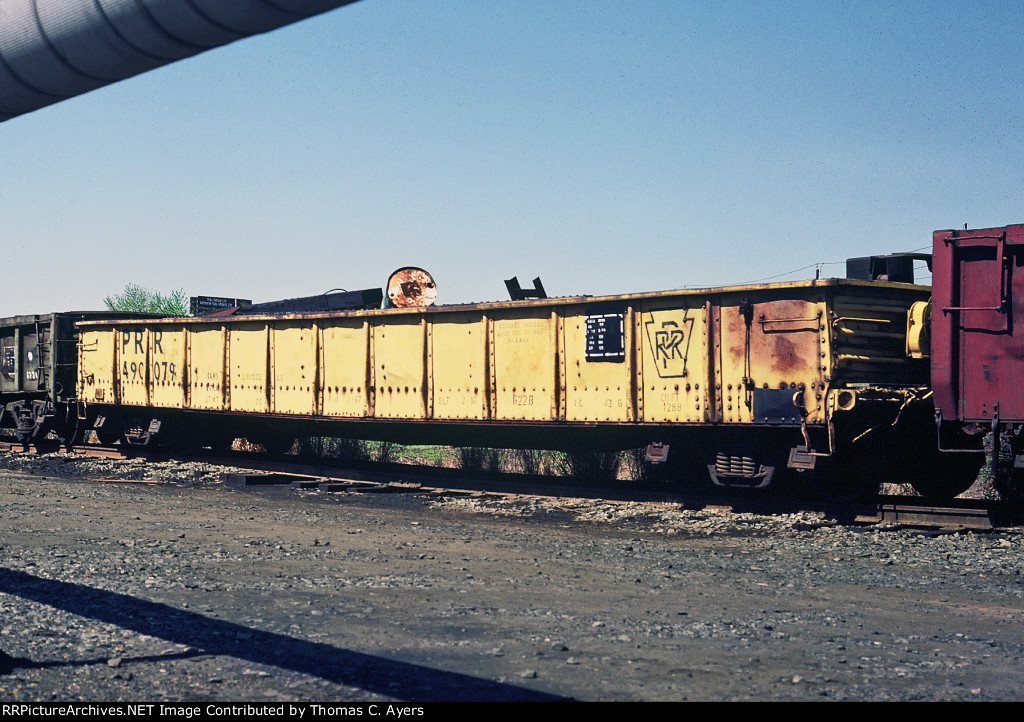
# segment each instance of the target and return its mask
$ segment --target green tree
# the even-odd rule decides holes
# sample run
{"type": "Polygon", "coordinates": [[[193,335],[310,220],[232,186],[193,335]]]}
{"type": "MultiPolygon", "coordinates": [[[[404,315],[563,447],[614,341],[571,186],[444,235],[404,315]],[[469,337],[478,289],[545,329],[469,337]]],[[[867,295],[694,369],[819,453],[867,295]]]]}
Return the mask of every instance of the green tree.
{"type": "Polygon", "coordinates": [[[112,311],[157,313],[169,316],[184,316],[188,314],[187,298],[183,289],[175,290],[166,295],[143,287],[137,284],[131,283],[125,285],[123,293],[105,297],[104,302],[108,310],[112,311]]]}

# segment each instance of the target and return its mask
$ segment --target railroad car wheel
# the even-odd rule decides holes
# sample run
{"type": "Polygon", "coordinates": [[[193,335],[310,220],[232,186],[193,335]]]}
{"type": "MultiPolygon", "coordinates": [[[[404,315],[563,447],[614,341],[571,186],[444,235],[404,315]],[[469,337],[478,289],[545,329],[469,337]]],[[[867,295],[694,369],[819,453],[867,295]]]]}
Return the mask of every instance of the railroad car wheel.
{"type": "Polygon", "coordinates": [[[215,452],[226,452],[232,450],[236,437],[230,434],[221,432],[211,432],[204,434],[203,444],[215,452]]]}
{"type": "Polygon", "coordinates": [[[856,442],[841,442],[837,450],[832,456],[816,458],[814,470],[796,470],[806,489],[811,495],[824,501],[843,503],[870,499],[878,494],[885,461],[884,448],[879,439],[868,436],[856,442]]]}
{"type": "Polygon", "coordinates": [[[80,431],[78,425],[67,427],[65,427],[58,431],[58,436],[65,451],[70,453],[73,449],[74,445],[80,441],[80,431]]]}
{"type": "Polygon", "coordinates": [[[191,425],[184,424],[179,426],[175,426],[166,440],[170,447],[178,452],[188,454],[196,454],[201,451],[203,444],[203,436],[201,431],[198,427],[191,425]]]}
{"type": "Polygon", "coordinates": [[[713,486],[708,467],[703,458],[693,451],[681,446],[678,450],[673,449],[674,456],[670,454],[668,462],[662,465],[663,469],[664,480],[673,491],[686,495],[704,494],[711,490],[713,486]]]}
{"type": "Polygon", "coordinates": [[[799,470],[798,474],[806,490],[813,496],[821,500],[841,503],[871,499],[878,494],[880,482],[873,464],[858,463],[858,459],[835,457],[819,458],[814,470],[799,470]]]}
{"type": "Polygon", "coordinates": [[[1010,439],[1001,446],[999,457],[999,467],[994,474],[993,484],[1001,499],[1005,501],[1018,504],[1024,502],[1024,467],[1017,467],[1017,459],[1024,457],[1024,431],[1022,434],[1010,439]]]}
{"type": "Polygon", "coordinates": [[[59,405],[54,416],[54,432],[67,452],[71,452],[74,444],[80,439],[81,431],[78,417],[68,405],[59,405]]]}
{"type": "Polygon", "coordinates": [[[52,424],[47,421],[35,428],[28,439],[23,441],[23,447],[27,449],[29,444],[38,452],[42,453],[48,448],[52,449],[52,444],[47,444],[47,438],[52,430],[52,424]]]}
{"type": "Polygon", "coordinates": [[[214,452],[223,452],[231,450],[235,437],[200,426],[190,426],[186,428],[176,428],[168,443],[175,449],[183,453],[198,454],[207,448],[214,452]]]}
{"type": "MultiPolygon", "coordinates": [[[[964,492],[972,486],[986,460],[986,455],[980,447],[977,453],[940,452],[933,431],[929,434],[899,435],[890,440],[888,452],[887,480],[896,484],[909,483],[917,493],[926,499],[937,502],[947,502],[964,492]]],[[[969,441],[980,446],[984,438],[980,436],[969,441]]],[[[957,443],[958,448],[964,443],[957,443]]]]}
{"type": "Polygon", "coordinates": [[[698,451],[689,444],[678,439],[671,439],[666,443],[651,444],[646,448],[634,450],[634,467],[642,464],[644,480],[663,486],[677,493],[690,495],[706,493],[712,486],[705,461],[698,451]],[[662,459],[656,462],[647,459],[662,459]]]}
{"type": "Polygon", "coordinates": [[[949,501],[968,490],[975,482],[986,458],[984,453],[943,453],[936,451],[928,455],[921,457],[917,472],[910,482],[913,488],[924,498],[936,501],[949,501]]]}
{"type": "Polygon", "coordinates": [[[270,455],[275,456],[282,455],[291,450],[295,442],[295,438],[290,436],[272,435],[269,435],[259,438],[258,442],[262,445],[265,452],[270,455]]]}
{"type": "Polygon", "coordinates": [[[1014,469],[996,479],[995,483],[995,487],[999,494],[1001,499],[1008,502],[1019,504],[1024,502],[1024,469],[1014,469]]]}
{"type": "Polygon", "coordinates": [[[942,447],[954,449],[977,449],[977,453],[940,452],[935,423],[929,406],[915,406],[904,411],[900,423],[891,430],[886,440],[887,463],[884,470],[887,482],[895,484],[910,484],[916,492],[926,499],[937,502],[946,502],[961,494],[973,485],[986,459],[984,451],[985,434],[942,434],[942,447]]]}
{"type": "Polygon", "coordinates": [[[120,440],[121,434],[120,425],[109,418],[102,426],[94,429],[98,441],[101,445],[108,446],[113,444],[120,440]]]}
{"type": "Polygon", "coordinates": [[[92,429],[96,432],[96,440],[100,442],[105,447],[109,447],[121,439],[121,425],[111,419],[107,419],[99,428],[92,429]]]}

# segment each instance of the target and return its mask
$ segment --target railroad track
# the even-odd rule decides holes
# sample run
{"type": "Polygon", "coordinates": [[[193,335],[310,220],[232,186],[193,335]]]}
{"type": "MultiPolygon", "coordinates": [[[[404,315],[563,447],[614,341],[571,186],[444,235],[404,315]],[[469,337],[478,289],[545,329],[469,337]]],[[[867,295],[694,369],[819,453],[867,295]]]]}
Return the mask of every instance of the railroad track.
{"type": "MultiPolygon", "coordinates": [[[[964,531],[1024,531],[1024,508],[991,500],[956,499],[951,505],[941,507],[927,504],[911,496],[880,496],[873,500],[856,502],[824,502],[798,497],[712,493],[696,495],[667,491],[652,485],[598,486],[569,481],[562,477],[475,473],[457,469],[394,463],[365,463],[349,466],[237,451],[213,455],[185,455],[147,447],[86,445],[73,447],[74,453],[97,458],[131,459],[136,458],[158,461],[200,462],[243,470],[222,472],[222,481],[237,489],[287,488],[325,493],[429,493],[502,494],[522,496],[590,498],[612,503],[647,501],[678,504],[689,509],[717,509],[723,512],[752,513],[772,515],[811,512],[821,513],[823,521],[807,528],[839,524],[868,526],[884,530],[917,529],[927,533],[952,533],[964,531]]],[[[21,444],[0,442],[0,450],[20,452],[21,444]]]]}
{"type": "Polygon", "coordinates": [[[892,497],[884,497],[879,502],[874,517],[877,523],[905,528],[937,528],[941,530],[954,530],[965,529],[983,531],[999,531],[1017,528],[1024,534],[1024,515],[1020,509],[991,500],[955,500],[958,504],[948,507],[939,507],[907,503],[902,499],[894,502],[892,497]]]}

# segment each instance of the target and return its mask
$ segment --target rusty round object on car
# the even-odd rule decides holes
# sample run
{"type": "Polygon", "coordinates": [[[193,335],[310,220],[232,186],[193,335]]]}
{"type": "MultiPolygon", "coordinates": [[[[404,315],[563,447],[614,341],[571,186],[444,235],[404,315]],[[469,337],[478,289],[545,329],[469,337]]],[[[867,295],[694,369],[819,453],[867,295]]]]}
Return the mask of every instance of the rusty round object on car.
{"type": "Polygon", "coordinates": [[[387,286],[387,300],[389,306],[402,308],[409,307],[425,307],[435,305],[437,297],[437,289],[433,278],[427,271],[416,267],[403,267],[393,272],[389,278],[387,286]]]}

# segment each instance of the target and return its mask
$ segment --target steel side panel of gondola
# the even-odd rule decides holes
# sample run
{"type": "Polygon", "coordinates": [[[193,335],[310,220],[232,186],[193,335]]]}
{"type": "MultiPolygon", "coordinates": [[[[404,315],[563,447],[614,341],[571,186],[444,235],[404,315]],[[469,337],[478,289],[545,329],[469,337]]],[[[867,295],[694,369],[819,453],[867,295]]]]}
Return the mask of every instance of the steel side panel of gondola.
{"type": "Polygon", "coordinates": [[[149,378],[149,397],[152,406],[166,408],[182,408],[186,405],[187,383],[188,379],[186,355],[187,351],[187,331],[183,324],[173,326],[155,326],[149,330],[150,341],[149,378]]]}
{"type": "Polygon", "coordinates": [[[272,372],[272,408],[275,413],[307,416],[317,413],[318,355],[317,357],[318,326],[307,321],[283,321],[273,323],[271,329],[270,357],[272,372]]]}
{"type": "Polygon", "coordinates": [[[373,415],[378,418],[421,419],[426,417],[427,376],[426,371],[426,319],[420,315],[391,316],[375,317],[370,326],[373,355],[372,371],[373,375],[374,401],[373,415]]]}
{"type": "Polygon", "coordinates": [[[557,421],[559,413],[558,394],[559,380],[557,326],[557,312],[549,307],[519,306],[497,310],[494,315],[491,334],[491,382],[493,390],[493,418],[502,421],[557,421]]]}
{"type": "Polygon", "coordinates": [[[487,348],[488,332],[488,319],[479,313],[431,314],[427,327],[429,383],[432,418],[450,420],[484,420],[489,416],[489,377],[487,348]]]}
{"type": "Polygon", "coordinates": [[[560,320],[563,355],[563,378],[560,385],[564,390],[565,420],[572,422],[630,422],[636,420],[635,370],[636,364],[632,305],[624,302],[612,302],[573,307],[560,320]]]}
{"type": "Polygon", "coordinates": [[[12,397],[33,394],[38,388],[38,373],[31,370],[36,368],[34,354],[36,329],[41,322],[50,323],[47,316],[20,316],[3,319],[3,326],[0,330],[0,393],[12,397]],[[31,358],[28,349],[32,349],[31,358]]]}
{"type": "Polygon", "coordinates": [[[366,318],[358,317],[352,318],[341,317],[320,320],[320,356],[321,406],[322,414],[329,417],[341,417],[360,418],[370,415],[371,364],[369,342],[369,325],[366,318]]]}
{"type": "Polygon", "coordinates": [[[635,345],[637,358],[638,414],[640,420],[648,422],[676,422],[695,423],[708,421],[707,400],[710,367],[707,346],[709,305],[705,296],[688,299],[656,300],[638,304],[634,320],[635,345]]]}
{"type": "Polygon", "coordinates": [[[188,397],[187,406],[194,409],[218,411],[227,410],[228,400],[226,374],[226,331],[221,325],[189,325],[187,329],[188,359],[188,370],[189,378],[187,391],[188,397]]]}
{"type": "Polygon", "coordinates": [[[18,327],[11,326],[0,329],[0,394],[8,394],[20,390],[20,366],[18,362],[18,350],[20,338],[20,333],[18,327]]]}
{"type": "Polygon", "coordinates": [[[716,388],[722,421],[726,423],[767,423],[780,422],[798,424],[803,412],[816,412],[815,393],[822,385],[821,343],[827,342],[824,298],[815,294],[808,298],[776,298],[771,295],[754,293],[749,295],[730,294],[719,301],[718,336],[715,340],[717,361],[720,365],[716,388]],[[763,412],[761,406],[790,410],[787,415],[763,412]],[[805,400],[801,405],[794,402],[794,395],[805,400]],[[773,399],[775,403],[762,403],[762,398],[773,399]],[[810,392],[797,395],[800,388],[810,392]]]}
{"type": "Polygon", "coordinates": [[[109,404],[116,403],[117,379],[115,373],[116,361],[115,344],[116,332],[108,327],[92,327],[81,333],[79,352],[79,374],[78,395],[81,401],[88,403],[109,404]]]}
{"type": "Polygon", "coordinates": [[[124,405],[135,406],[149,406],[149,380],[148,367],[150,343],[150,334],[147,327],[139,325],[121,327],[115,334],[116,371],[119,402],[124,405]]]}
{"type": "Polygon", "coordinates": [[[229,375],[230,407],[232,411],[264,414],[270,410],[269,375],[270,352],[269,343],[269,324],[265,322],[245,322],[232,324],[227,333],[228,338],[229,360],[227,366],[229,375]]]}

